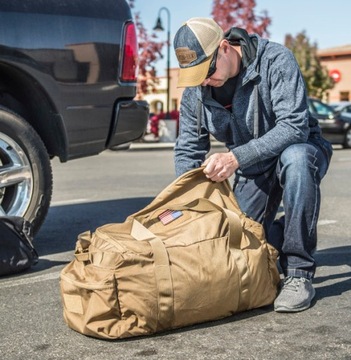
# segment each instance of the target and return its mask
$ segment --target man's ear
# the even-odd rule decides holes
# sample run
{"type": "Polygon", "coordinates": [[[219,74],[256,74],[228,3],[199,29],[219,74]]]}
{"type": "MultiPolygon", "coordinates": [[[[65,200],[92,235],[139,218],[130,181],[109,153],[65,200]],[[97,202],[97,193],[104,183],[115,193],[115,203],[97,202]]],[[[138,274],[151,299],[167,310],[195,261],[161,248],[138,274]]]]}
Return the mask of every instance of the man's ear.
{"type": "Polygon", "coordinates": [[[227,39],[223,39],[220,43],[219,45],[220,49],[221,49],[225,52],[223,53],[227,53],[228,50],[230,45],[227,39]]]}

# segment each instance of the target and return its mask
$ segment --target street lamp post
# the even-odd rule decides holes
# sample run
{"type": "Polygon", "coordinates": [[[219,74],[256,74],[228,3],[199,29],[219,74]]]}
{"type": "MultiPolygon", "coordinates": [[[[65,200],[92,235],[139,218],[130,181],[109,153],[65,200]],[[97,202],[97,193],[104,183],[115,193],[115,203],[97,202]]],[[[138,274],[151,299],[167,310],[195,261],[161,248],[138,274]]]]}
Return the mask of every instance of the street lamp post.
{"type": "Polygon", "coordinates": [[[169,109],[170,99],[170,13],[169,9],[165,7],[161,7],[158,13],[156,24],[153,30],[160,31],[164,31],[164,26],[163,28],[162,23],[160,15],[163,10],[167,12],[168,21],[167,36],[167,101],[166,108],[167,110],[165,119],[170,119],[170,113],[169,109]]]}

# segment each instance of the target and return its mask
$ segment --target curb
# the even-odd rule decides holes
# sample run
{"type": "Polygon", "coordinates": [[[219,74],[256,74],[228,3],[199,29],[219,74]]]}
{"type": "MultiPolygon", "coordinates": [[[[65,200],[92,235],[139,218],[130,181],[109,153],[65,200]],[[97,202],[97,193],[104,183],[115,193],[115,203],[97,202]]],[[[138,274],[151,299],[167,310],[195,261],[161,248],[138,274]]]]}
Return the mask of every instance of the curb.
{"type": "Polygon", "coordinates": [[[164,150],[173,149],[175,145],[175,143],[173,142],[143,142],[141,143],[132,143],[130,146],[129,150],[133,151],[144,150],[164,150]]]}
{"type": "MultiPolygon", "coordinates": [[[[137,142],[135,143],[131,143],[130,147],[129,148],[130,151],[153,150],[166,150],[173,149],[176,143],[172,142],[137,142]]],[[[226,147],[223,143],[215,141],[211,141],[211,148],[218,147],[226,147]]]]}

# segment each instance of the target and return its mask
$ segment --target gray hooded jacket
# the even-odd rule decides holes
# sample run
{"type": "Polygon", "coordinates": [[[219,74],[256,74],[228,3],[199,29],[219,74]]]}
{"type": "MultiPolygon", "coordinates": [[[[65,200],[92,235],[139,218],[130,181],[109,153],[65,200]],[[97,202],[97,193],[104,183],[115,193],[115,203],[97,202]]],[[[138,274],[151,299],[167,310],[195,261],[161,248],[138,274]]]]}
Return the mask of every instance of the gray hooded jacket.
{"type": "Polygon", "coordinates": [[[257,49],[255,59],[237,75],[237,82],[230,112],[212,98],[210,86],[201,86],[186,88],[183,94],[180,110],[180,123],[179,134],[175,148],[175,163],[177,176],[193,168],[199,167],[205,159],[206,155],[210,149],[210,134],[220,142],[224,142],[229,150],[233,152],[239,163],[238,174],[249,177],[260,175],[271,169],[275,164],[278,157],[285,148],[292,144],[307,142],[310,137],[316,140],[321,136],[318,121],[310,115],[308,108],[306,90],[303,78],[297,63],[291,51],[282,45],[268,41],[255,34],[249,36],[257,38],[257,49]],[[258,105],[259,119],[258,138],[254,137],[254,122],[255,100],[258,105]],[[258,97],[254,92],[255,83],[258,87],[258,97]],[[258,63],[260,71],[256,71],[258,63]]]}

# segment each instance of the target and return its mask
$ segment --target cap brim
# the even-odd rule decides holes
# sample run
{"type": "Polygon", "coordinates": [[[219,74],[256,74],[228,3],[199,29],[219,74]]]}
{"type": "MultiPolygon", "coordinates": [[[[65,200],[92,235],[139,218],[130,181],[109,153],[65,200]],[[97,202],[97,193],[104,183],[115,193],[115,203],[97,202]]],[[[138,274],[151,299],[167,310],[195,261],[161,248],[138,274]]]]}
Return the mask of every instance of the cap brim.
{"type": "Polygon", "coordinates": [[[197,65],[185,68],[180,68],[179,71],[179,75],[177,87],[179,88],[186,87],[192,87],[200,85],[206,78],[213,55],[213,53],[210,57],[201,63],[197,65]]]}

